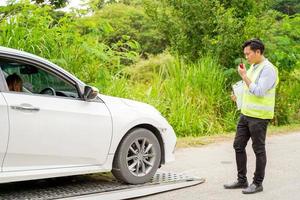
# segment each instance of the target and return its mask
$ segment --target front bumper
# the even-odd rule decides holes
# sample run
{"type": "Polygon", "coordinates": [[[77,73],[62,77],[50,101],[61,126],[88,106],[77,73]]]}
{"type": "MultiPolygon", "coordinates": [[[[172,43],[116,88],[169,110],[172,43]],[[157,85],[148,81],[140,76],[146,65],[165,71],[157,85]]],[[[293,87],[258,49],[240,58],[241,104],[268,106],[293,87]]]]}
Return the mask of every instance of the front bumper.
{"type": "Polygon", "coordinates": [[[175,150],[177,138],[175,133],[173,129],[169,124],[168,127],[160,130],[161,131],[161,135],[164,143],[165,157],[165,163],[167,163],[175,160],[175,150]]]}

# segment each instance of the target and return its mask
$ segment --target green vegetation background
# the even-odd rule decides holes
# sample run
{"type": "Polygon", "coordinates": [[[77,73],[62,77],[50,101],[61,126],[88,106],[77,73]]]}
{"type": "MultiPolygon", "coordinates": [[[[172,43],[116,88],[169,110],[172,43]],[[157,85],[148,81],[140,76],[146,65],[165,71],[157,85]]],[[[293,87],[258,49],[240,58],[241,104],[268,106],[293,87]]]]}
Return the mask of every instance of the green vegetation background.
{"type": "Polygon", "coordinates": [[[234,130],[239,113],[230,99],[231,86],[234,82],[239,80],[236,70],[236,66],[243,55],[241,45],[245,40],[256,37],[262,39],[266,45],[266,57],[277,66],[280,72],[280,84],[277,91],[276,108],[276,115],[272,122],[275,126],[300,123],[300,25],[299,2],[295,0],[264,0],[260,1],[250,0],[122,0],[116,1],[90,0],[85,9],[75,10],[67,13],[56,9],[66,5],[67,0],[51,1],[52,5],[48,5],[42,0],[36,0],[32,3],[22,0],[18,2],[10,1],[8,5],[0,7],[0,45],[23,50],[48,59],[71,72],[84,81],[99,88],[101,93],[143,101],[155,106],[168,120],[174,128],[178,136],[198,136],[218,134],[234,130]]]}

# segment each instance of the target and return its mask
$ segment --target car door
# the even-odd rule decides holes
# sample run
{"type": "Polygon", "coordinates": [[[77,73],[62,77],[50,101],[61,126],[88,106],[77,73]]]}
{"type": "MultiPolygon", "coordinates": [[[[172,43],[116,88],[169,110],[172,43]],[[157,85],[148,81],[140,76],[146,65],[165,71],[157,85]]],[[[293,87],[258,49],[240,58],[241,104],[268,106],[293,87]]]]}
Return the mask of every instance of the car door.
{"type": "Polygon", "coordinates": [[[2,171],[2,165],[4,157],[6,152],[9,133],[8,110],[7,104],[3,96],[1,91],[5,90],[4,89],[4,80],[0,69],[0,161],[1,169],[0,171],[2,171]]]}
{"type": "Polygon", "coordinates": [[[82,100],[75,83],[71,83],[65,80],[62,74],[56,74],[40,67],[16,62],[17,61],[5,61],[2,67],[7,76],[14,74],[20,76],[23,81],[23,87],[22,92],[6,91],[3,95],[8,105],[9,118],[10,124],[10,138],[6,155],[3,166],[3,171],[33,170],[40,169],[94,165],[100,165],[105,162],[109,149],[112,135],[112,123],[109,111],[104,103],[100,101],[94,101],[90,102],[82,100]],[[56,95],[51,94],[54,89],[56,95]]]}

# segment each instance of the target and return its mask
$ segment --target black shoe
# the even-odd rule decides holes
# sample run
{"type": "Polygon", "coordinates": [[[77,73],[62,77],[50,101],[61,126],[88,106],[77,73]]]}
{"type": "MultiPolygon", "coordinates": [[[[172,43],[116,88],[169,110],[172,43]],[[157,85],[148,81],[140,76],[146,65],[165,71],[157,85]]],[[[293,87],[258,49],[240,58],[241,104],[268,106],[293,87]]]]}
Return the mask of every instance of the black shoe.
{"type": "Polygon", "coordinates": [[[263,186],[261,185],[257,186],[256,184],[252,183],[250,186],[242,191],[243,194],[251,194],[263,191],[263,186]]]}
{"type": "Polygon", "coordinates": [[[243,188],[247,188],[248,186],[248,181],[242,182],[236,181],[236,182],[229,184],[224,184],[224,188],[227,189],[234,189],[243,188]]]}

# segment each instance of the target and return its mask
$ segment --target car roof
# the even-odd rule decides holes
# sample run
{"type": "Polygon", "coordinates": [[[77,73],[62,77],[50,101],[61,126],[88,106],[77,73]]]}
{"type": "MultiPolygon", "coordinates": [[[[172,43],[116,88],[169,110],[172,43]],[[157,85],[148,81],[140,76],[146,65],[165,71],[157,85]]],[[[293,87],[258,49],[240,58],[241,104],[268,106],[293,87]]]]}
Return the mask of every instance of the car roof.
{"type": "Polygon", "coordinates": [[[16,55],[22,57],[31,59],[45,64],[48,66],[49,66],[57,71],[58,71],[64,74],[73,79],[77,82],[83,85],[85,85],[83,82],[73,75],[67,71],[53,63],[43,58],[33,54],[23,51],[6,47],[0,46],[0,54],[2,53],[12,55],[16,55]]]}

